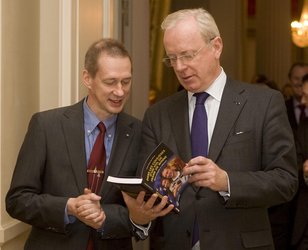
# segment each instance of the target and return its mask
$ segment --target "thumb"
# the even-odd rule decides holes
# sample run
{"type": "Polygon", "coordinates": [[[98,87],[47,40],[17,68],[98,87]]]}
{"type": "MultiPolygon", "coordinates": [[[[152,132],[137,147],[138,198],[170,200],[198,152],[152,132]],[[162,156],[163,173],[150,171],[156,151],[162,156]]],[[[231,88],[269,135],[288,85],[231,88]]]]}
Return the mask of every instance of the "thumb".
{"type": "Polygon", "coordinates": [[[89,189],[88,188],[84,188],[84,194],[90,194],[92,191],[89,189]]]}

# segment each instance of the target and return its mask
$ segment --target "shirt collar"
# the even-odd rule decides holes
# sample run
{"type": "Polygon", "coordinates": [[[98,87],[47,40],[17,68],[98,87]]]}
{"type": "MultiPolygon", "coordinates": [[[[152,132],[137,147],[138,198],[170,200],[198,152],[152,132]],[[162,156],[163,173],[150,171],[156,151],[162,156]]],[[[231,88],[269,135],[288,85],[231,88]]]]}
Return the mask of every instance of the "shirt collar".
{"type": "MultiPolygon", "coordinates": [[[[86,97],[83,103],[84,117],[84,122],[86,131],[88,131],[92,133],[95,128],[96,128],[100,121],[95,114],[89,107],[86,101],[87,101],[87,99],[86,97]]],[[[117,115],[114,115],[109,118],[101,122],[105,123],[104,124],[107,130],[114,124],[115,124],[117,117],[117,115]]]]}
{"type": "MultiPolygon", "coordinates": [[[[223,90],[225,86],[226,82],[226,75],[222,67],[219,75],[209,87],[204,91],[206,92],[212,97],[215,99],[220,102],[222,97],[223,90]]],[[[194,93],[188,91],[188,98],[190,102],[194,93]]]]}

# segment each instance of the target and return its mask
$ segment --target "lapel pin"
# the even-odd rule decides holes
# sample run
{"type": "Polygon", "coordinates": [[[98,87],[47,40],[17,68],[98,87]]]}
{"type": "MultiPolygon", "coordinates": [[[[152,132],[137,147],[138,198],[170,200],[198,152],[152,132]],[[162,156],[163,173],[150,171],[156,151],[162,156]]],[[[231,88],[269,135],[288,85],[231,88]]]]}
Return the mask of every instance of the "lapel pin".
{"type": "Polygon", "coordinates": [[[234,102],[236,105],[240,105],[242,103],[238,101],[234,101],[234,102]]]}

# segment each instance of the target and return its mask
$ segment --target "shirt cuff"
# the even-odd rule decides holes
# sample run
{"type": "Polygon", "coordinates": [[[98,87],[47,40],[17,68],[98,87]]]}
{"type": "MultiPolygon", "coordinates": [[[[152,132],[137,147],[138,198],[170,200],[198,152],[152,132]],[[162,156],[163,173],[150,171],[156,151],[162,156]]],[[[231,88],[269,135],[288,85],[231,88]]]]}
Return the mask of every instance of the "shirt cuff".
{"type": "Polygon", "coordinates": [[[138,236],[142,239],[143,239],[147,238],[149,234],[149,230],[151,226],[152,222],[148,222],[150,223],[146,226],[138,225],[134,223],[131,219],[130,217],[130,220],[133,225],[137,230],[136,232],[138,236]],[[142,231],[142,235],[140,234],[142,231]]]}
{"type": "Polygon", "coordinates": [[[76,217],[71,215],[68,215],[67,210],[67,206],[66,204],[64,216],[64,221],[65,225],[67,225],[75,222],[76,221],[76,217]]]}
{"type": "Polygon", "coordinates": [[[219,191],[219,193],[224,199],[226,201],[229,199],[231,194],[230,185],[228,174],[227,175],[226,173],[227,177],[228,191],[219,191]]]}

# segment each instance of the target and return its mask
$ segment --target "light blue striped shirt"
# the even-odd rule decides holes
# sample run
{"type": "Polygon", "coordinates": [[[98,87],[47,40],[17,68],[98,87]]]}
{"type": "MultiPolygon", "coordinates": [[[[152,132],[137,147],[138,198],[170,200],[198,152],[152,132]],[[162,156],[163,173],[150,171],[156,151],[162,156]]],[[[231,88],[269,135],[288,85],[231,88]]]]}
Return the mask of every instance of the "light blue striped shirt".
{"type": "MultiPolygon", "coordinates": [[[[96,138],[99,134],[99,130],[97,126],[100,121],[96,116],[94,112],[89,108],[85,98],[83,105],[84,118],[85,140],[86,159],[88,163],[92,149],[94,145],[96,138]]],[[[102,121],[106,127],[106,131],[104,141],[106,153],[106,171],[108,171],[108,164],[111,152],[115,134],[117,115],[115,115],[103,121],[102,121]]],[[[68,216],[67,211],[67,207],[66,205],[64,220],[65,224],[72,223],[77,219],[73,216],[68,216]]],[[[87,166],[84,167],[87,168],[87,166]]]]}
{"type": "MultiPolygon", "coordinates": [[[[86,99],[85,100],[83,104],[84,116],[85,141],[86,159],[88,163],[92,149],[94,145],[96,138],[99,133],[99,130],[97,126],[100,121],[95,114],[89,107],[87,104],[86,99]]],[[[116,125],[117,115],[115,115],[103,121],[102,121],[106,127],[106,131],[104,140],[106,153],[106,166],[108,166],[108,164],[114,139],[116,125]]]]}

